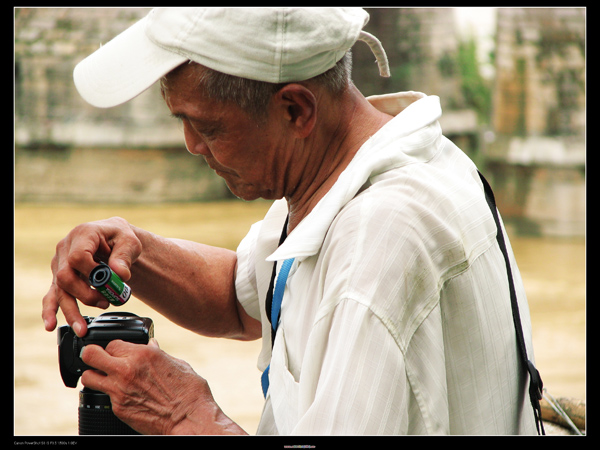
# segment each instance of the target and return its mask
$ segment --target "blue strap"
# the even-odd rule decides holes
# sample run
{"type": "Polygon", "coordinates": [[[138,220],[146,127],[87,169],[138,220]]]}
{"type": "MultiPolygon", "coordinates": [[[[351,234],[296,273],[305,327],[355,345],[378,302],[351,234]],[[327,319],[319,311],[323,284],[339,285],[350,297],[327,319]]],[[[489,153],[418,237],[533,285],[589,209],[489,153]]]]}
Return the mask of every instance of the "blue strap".
{"type": "MultiPolygon", "coordinates": [[[[271,322],[273,334],[274,335],[278,326],[281,307],[284,292],[289,272],[294,261],[294,257],[284,261],[281,266],[275,287],[274,289],[273,298],[271,309],[271,322]]],[[[261,383],[265,399],[269,386],[269,382],[268,373],[270,368],[270,364],[263,372],[261,379],[261,383]]]]}
{"type": "Polygon", "coordinates": [[[277,329],[283,296],[289,272],[294,261],[294,258],[291,258],[284,261],[281,266],[275,287],[273,297],[273,301],[271,309],[271,322],[273,330],[276,331],[277,329]]]}
{"type": "Polygon", "coordinates": [[[261,384],[263,392],[264,397],[266,398],[267,393],[269,386],[269,377],[270,363],[265,370],[263,372],[261,376],[261,384]]]}

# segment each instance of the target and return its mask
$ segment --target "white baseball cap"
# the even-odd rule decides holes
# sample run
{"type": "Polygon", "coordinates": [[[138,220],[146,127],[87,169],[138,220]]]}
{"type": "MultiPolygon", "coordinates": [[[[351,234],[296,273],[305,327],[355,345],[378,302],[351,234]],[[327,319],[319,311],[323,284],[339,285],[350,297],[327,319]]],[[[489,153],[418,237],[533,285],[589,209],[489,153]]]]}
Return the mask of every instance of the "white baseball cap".
{"type": "Polygon", "coordinates": [[[361,30],[369,20],[369,14],[361,8],[187,8],[155,8],[145,17],[120,34],[79,63],[74,70],[74,82],[81,96],[93,106],[106,108],[125,103],[140,94],[173,69],[189,60],[218,71],[235,76],[274,83],[302,81],[318,75],[333,67],[358,40],[365,41],[375,54],[381,76],[390,76],[387,58],[380,42],[373,36],[361,30]]]}

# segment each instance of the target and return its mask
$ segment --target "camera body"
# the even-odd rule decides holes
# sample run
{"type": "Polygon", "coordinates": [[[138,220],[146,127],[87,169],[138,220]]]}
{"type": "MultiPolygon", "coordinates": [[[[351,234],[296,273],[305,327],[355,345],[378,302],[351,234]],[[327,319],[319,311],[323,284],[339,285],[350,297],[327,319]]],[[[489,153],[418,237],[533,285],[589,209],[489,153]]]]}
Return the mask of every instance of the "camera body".
{"type": "Polygon", "coordinates": [[[79,338],[69,325],[65,325],[58,328],[59,365],[61,376],[65,386],[75,388],[83,372],[91,368],[83,362],[80,356],[82,349],[87,345],[96,344],[104,348],[113,340],[121,340],[133,343],[147,344],[154,335],[154,327],[151,319],[126,312],[108,312],[94,318],[85,317],[89,328],[85,336],[79,338]]]}
{"type": "MultiPolygon", "coordinates": [[[[65,386],[75,388],[83,372],[91,368],[83,362],[80,356],[82,349],[87,345],[95,344],[106,348],[109,342],[119,339],[128,342],[140,344],[147,344],[154,333],[153,321],[149,318],[140,317],[132,313],[125,312],[111,313],[102,314],[95,318],[85,317],[88,327],[88,331],[84,337],[78,337],[69,325],[59,327],[58,332],[59,363],[61,376],[65,386]]],[[[140,434],[120,420],[113,412],[110,398],[107,394],[84,387],[79,393],[78,421],[80,435],[134,435],[140,434]]]]}

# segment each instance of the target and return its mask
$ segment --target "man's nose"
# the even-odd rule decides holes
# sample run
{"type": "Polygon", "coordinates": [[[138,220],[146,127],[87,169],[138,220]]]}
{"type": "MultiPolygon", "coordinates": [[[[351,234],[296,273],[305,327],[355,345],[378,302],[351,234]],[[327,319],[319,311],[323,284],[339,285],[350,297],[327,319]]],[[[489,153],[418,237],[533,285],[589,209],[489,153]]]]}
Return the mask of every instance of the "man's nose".
{"type": "Polygon", "coordinates": [[[188,124],[184,122],[184,138],[187,150],[193,155],[198,156],[198,155],[207,156],[210,154],[210,150],[204,141],[198,133],[188,124]]]}

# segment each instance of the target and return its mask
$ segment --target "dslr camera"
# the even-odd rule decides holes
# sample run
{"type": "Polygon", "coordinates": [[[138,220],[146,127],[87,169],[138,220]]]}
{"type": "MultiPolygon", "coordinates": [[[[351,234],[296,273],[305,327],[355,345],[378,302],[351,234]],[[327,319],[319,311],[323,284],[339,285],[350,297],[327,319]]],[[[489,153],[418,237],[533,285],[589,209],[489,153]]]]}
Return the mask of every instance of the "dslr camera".
{"type": "MultiPolygon", "coordinates": [[[[113,340],[120,340],[140,344],[147,344],[154,335],[154,327],[151,319],[126,312],[107,312],[95,318],[85,317],[89,329],[84,337],[78,337],[69,325],[65,325],[58,328],[58,346],[60,374],[66,387],[76,388],[79,379],[84,371],[92,368],[84,363],[80,356],[82,349],[87,345],[96,344],[104,348],[113,340]]],[[[85,435],[89,434],[102,435],[138,434],[117,418],[112,411],[110,397],[106,394],[83,387],[79,394],[79,435],[85,435]]]]}

